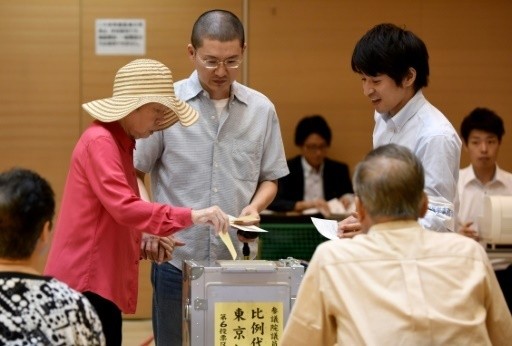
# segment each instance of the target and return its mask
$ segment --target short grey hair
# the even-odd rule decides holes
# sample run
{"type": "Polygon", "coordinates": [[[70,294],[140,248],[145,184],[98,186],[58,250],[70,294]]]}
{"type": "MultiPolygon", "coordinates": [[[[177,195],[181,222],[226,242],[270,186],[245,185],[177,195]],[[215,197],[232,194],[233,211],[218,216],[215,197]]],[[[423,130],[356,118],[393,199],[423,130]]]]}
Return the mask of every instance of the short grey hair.
{"type": "Polygon", "coordinates": [[[424,169],[418,158],[406,147],[395,144],[387,144],[374,149],[357,165],[353,177],[353,185],[355,194],[361,201],[370,217],[386,217],[394,219],[416,219],[420,217],[424,186],[424,169]]]}

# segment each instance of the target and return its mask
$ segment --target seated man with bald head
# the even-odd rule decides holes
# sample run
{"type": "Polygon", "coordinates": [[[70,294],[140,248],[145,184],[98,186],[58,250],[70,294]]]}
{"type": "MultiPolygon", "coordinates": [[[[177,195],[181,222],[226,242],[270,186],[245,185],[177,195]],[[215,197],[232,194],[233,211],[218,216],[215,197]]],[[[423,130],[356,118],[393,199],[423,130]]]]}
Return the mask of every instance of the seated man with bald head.
{"type": "Polygon", "coordinates": [[[396,144],[389,144],[374,149],[358,165],[354,174],[353,183],[359,220],[364,232],[352,238],[332,240],[321,244],[315,252],[299,289],[298,296],[288,320],[282,339],[282,345],[456,345],[470,344],[487,345],[506,345],[512,338],[512,319],[485,250],[475,241],[456,233],[429,232],[418,223],[418,219],[424,216],[428,203],[424,190],[424,170],[418,158],[407,148],[396,144]]]}

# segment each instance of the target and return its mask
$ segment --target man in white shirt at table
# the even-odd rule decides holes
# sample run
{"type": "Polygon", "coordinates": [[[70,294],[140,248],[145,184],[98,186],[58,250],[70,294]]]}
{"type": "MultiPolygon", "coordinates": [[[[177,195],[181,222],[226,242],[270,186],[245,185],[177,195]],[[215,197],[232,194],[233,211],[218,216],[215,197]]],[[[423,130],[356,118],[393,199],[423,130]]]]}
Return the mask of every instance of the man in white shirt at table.
{"type": "MultiPolygon", "coordinates": [[[[459,212],[457,220],[457,232],[481,242],[485,245],[482,238],[482,231],[479,224],[483,214],[485,196],[506,195],[512,195],[512,174],[501,169],[497,163],[498,156],[503,136],[505,132],[503,120],[493,111],[487,108],[475,108],[462,121],[460,131],[464,146],[469,156],[470,165],[460,170],[458,185],[458,193],[460,201],[459,212]]],[[[512,312],[512,265],[507,268],[496,270],[497,277],[508,304],[509,308],[512,312]]]]}
{"type": "Polygon", "coordinates": [[[458,191],[460,202],[457,227],[458,232],[480,241],[479,219],[483,214],[483,205],[485,196],[500,195],[512,195],[512,174],[499,168],[497,161],[502,138],[505,132],[503,121],[494,111],[486,108],[476,108],[462,120],[460,131],[464,146],[469,156],[470,165],[460,170],[458,185],[458,191]]]}

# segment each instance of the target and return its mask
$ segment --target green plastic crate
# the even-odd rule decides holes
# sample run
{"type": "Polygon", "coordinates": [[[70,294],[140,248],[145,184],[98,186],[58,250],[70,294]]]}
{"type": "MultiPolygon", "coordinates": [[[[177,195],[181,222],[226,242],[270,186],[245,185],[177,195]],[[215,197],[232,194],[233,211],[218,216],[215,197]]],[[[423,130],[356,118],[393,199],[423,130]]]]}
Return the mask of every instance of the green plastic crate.
{"type": "Polygon", "coordinates": [[[310,260],[317,246],[328,239],[322,236],[316,229],[312,223],[295,223],[291,224],[281,223],[263,223],[259,226],[269,232],[267,233],[260,233],[259,250],[258,258],[266,260],[275,260],[284,259],[288,257],[308,261],[310,260]]]}

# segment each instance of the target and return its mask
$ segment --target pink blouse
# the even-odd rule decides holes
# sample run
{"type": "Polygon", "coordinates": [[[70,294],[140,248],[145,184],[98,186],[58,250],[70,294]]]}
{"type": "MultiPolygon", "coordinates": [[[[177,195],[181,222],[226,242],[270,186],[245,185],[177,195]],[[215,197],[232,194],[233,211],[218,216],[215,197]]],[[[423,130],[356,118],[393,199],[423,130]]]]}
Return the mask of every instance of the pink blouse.
{"type": "Polygon", "coordinates": [[[146,232],[162,236],[166,236],[192,225],[191,209],[145,202],[140,199],[136,176],[133,164],[133,151],[135,147],[135,141],[127,135],[118,122],[106,123],[95,121],[82,135],[73,152],[52,245],[45,269],[45,274],[55,277],[80,292],[91,291],[113,302],[125,313],[134,313],[136,309],[138,285],[138,268],[140,253],[141,232],[146,232]]]}

